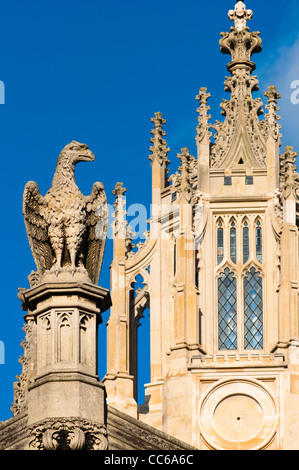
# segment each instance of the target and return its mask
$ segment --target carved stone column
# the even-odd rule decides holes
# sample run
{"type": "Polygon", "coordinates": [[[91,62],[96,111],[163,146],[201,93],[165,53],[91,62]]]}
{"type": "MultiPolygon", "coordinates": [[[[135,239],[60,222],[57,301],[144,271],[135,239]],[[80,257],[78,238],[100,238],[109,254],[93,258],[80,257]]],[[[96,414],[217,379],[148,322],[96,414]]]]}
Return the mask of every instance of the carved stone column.
{"type": "MultiPolygon", "coordinates": [[[[23,293],[23,309],[28,311],[25,317],[25,321],[30,323],[34,331],[29,340],[28,348],[32,351],[30,362],[35,364],[35,369],[27,383],[27,398],[28,424],[36,430],[36,423],[44,423],[51,419],[54,423],[51,429],[55,429],[56,423],[66,419],[73,424],[73,417],[80,420],[87,420],[99,426],[105,426],[105,393],[104,386],[100,383],[97,373],[97,357],[98,325],[102,322],[101,313],[110,307],[110,296],[107,290],[88,283],[69,281],[63,282],[43,282],[23,293]]],[[[81,442],[85,441],[84,433],[80,426],[70,425],[65,426],[61,425],[55,434],[75,433],[75,440],[80,437],[81,442]]],[[[43,448],[49,448],[50,437],[42,434],[43,448]]],[[[53,439],[53,431],[50,438],[53,439]]]]}
{"type": "Polygon", "coordinates": [[[125,202],[124,195],[126,190],[121,183],[117,183],[113,192],[116,197],[114,219],[113,260],[111,267],[111,289],[112,305],[110,317],[107,326],[107,372],[103,380],[107,391],[107,403],[137,418],[137,405],[134,399],[134,378],[130,373],[130,366],[129,362],[130,352],[129,330],[130,326],[129,314],[126,307],[127,301],[125,274],[127,244],[127,227],[125,219],[125,202]]]}

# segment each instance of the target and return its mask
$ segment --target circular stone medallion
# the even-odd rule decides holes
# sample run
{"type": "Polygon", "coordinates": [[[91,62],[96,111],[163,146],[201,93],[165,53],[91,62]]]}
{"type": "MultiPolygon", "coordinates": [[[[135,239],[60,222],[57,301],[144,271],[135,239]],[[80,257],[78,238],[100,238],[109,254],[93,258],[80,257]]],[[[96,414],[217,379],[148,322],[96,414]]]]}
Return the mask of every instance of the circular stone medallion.
{"type": "Polygon", "coordinates": [[[267,390],[259,382],[245,379],[232,379],[219,382],[211,388],[203,399],[200,405],[200,426],[203,437],[210,446],[216,449],[228,449],[237,450],[260,449],[266,445],[272,438],[276,428],[277,422],[277,415],[276,406],[273,398],[267,390]]]}

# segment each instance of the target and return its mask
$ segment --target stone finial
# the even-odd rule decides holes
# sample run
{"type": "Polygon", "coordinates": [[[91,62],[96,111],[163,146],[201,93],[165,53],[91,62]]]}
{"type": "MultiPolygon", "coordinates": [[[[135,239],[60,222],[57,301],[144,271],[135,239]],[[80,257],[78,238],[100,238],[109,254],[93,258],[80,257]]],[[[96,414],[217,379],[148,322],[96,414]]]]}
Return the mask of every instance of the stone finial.
{"type": "Polygon", "coordinates": [[[228,15],[230,21],[234,21],[235,25],[235,27],[239,32],[245,29],[247,25],[247,20],[251,21],[253,14],[252,10],[246,10],[246,6],[243,1],[238,1],[235,6],[235,10],[229,10],[228,15]]]}
{"type": "Polygon", "coordinates": [[[255,68],[255,64],[252,60],[252,55],[261,51],[262,42],[259,31],[250,32],[245,20],[251,19],[252,12],[247,10],[243,2],[239,1],[235,6],[235,10],[230,12],[230,20],[235,19],[235,27],[231,28],[230,32],[222,32],[219,44],[222,53],[231,55],[231,61],[226,66],[232,77],[226,77],[224,90],[231,93],[231,99],[221,101],[222,114],[226,117],[224,122],[217,121],[212,127],[216,130],[215,141],[211,148],[211,166],[219,168],[237,163],[235,161],[239,143],[243,140],[246,151],[245,160],[253,162],[257,166],[264,167],[266,163],[266,142],[265,135],[268,131],[269,125],[260,122],[258,118],[263,112],[262,108],[263,104],[261,98],[253,98],[252,93],[258,90],[258,77],[251,75],[255,68]],[[245,142],[250,142],[249,147],[245,142]]]}
{"type": "Polygon", "coordinates": [[[269,86],[268,91],[264,92],[264,96],[266,96],[268,100],[268,104],[265,106],[269,113],[265,117],[267,122],[269,126],[269,130],[275,140],[277,140],[281,137],[278,130],[282,127],[277,123],[280,119],[277,113],[280,109],[277,105],[277,100],[281,98],[281,95],[277,91],[276,86],[269,86]]]}
{"type": "Polygon", "coordinates": [[[212,117],[208,113],[211,107],[207,105],[208,100],[212,94],[207,93],[207,88],[201,86],[199,93],[196,97],[200,104],[197,110],[199,114],[198,119],[198,125],[196,129],[197,130],[196,141],[198,143],[202,142],[202,141],[206,136],[210,138],[211,134],[210,130],[211,126],[208,121],[212,117]]]}
{"type": "Polygon", "coordinates": [[[293,193],[296,199],[297,197],[296,193],[299,188],[299,175],[296,170],[297,170],[295,164],[298,153],[293,151],[293,146],[287,146],[283,155],[281,155],[280,166],[280,181],[282,193],[284,198],[286,199],[293,193]]]}
{"type": "Polygon", "coordinates": [[[152,161],[157,160],[160,165],[165,164],[166,167],[169,163],[167,156],[170,150],[167,146],[166,140],[162,139],[167,133],[163,130],[163,126],[166,122],[166,120],[162,118],[161,112],[156,112],[154,118],[151,118],[151,122],[153,122],[155,126],[151,133],[153,136],[149,141],[154,145],[150,149],[151,154],[148,158],[152,161]]]}
{"type": "Polygon", "coordinates": [[[124,187],[122,182],[117,182],[113,191],[111,192],[117,197],[113,205],[115,208],[115,212],[111,215],[114,217],[114,221],[112,225],[114,238],[115,237],[122,239],[125,239],[126,233],[127,221],[125,220],[126,212],[125,208],[126,202],[124,196],[127,189],[124,187]]]}
{"type": "Polygon", "coordinates": [[[123,183],[121,182],[117,182],[113,191],[112,190],[112,194],[116,196],[117,197],[121,196],[121,197],[126,193],[127,189],[123,187],[123,183]]]}

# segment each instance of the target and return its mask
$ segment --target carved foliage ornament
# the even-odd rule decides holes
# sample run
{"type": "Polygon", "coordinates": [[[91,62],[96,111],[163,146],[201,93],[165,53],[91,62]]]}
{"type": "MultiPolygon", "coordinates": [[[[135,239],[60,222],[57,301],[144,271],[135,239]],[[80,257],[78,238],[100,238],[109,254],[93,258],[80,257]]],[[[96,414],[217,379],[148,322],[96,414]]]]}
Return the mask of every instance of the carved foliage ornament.
{"type": "Polygon", "coordinates": [[[196,97],[200,104],[197,110],[199,114],[198,119],[197,133],[196,140],[198,144],[203,141],[205,137],[210,138],[211,134],[210,129],[211,125],[209,123],[209,119],[212,117],[208,113],[211,107],[207,105],[208,100],[212,94],[207,93],[207,88],[201,87],[199,93],[196,97]]]}
{"type": "Polygon", "coordinates": [[[62,418],[58,419],[49,419],[31,426],[30,431],[29,446],[29,450],[106,450],[108,446],[107,432],[105,427],[84,419],[74,418],[62,418]]]}
{"type": "Polygon", "coordinates": [[[153,122],[155,127],[151,132],[153,136],[149,141],[154,145],[150,149],[151,154],[149,158],[152,162],[157,159],[160,165],[165,165],[165,170],[168,174],[167,165],[170,163],[167,157],[170,150],[167,146],[166,140],[164,138],[167,133],[163,130],[163,126],[166,122],[166,120],[162,118],[162,114],[160,112],[156,112],[154,118],[151,118],[151,122],[153,122]]]}
{"type": "Polygon", "coordinates": [[[234,72],[232,77],[226,77],[225,84],[225,91],[231,91],[231,99],[222,101],[221,105],[222,113],[225,117],[224,122],[216,121],[213,127],[216,131],[214,143],[211,150],[211,167],[221,167],[230,155],[234,156],[237,152],[237,149],[232,147],[234,141],[237,146],[239,141],[242,141],[247,153],[246,157],[253,166],[265,167],[266,149],[266,137],[267,127],[259,121],[258,116],[262,114],[262,109],[263,103],[259,98],[253,99],[252,92],[258,89],[258,81],[256,76],[251,76],[247,68],[237,68],[234,72]]]}
{"type": "Polygon", "coordinates": [[[32,337],[34,325],[34,320],[29,320],[23,327],[23,331],[25,332],[25,340],[20,343],[24,351],[24,355],[20,357],[19,361],[22,366],[22,373],[17,377],[17,382],[14,383],[14,401],[11,410],[14,416],[27,410],[27,397],[29,381],[30,381],[29,375],[30,365],[32,362],[33,358],[31,357],[32,353],[32,337]]]}
{"type": "Polygon", "coordinates": [[[299,175],[297,171],[295,166],[296,158],[298,154],[297,152],[293,152],[293,147],[287,146],[284,153],[280,158],[280,182],[282,194],[286,200],[292,193],[295,198],[297,198],[297,192],[299,188],[299,175]]]}

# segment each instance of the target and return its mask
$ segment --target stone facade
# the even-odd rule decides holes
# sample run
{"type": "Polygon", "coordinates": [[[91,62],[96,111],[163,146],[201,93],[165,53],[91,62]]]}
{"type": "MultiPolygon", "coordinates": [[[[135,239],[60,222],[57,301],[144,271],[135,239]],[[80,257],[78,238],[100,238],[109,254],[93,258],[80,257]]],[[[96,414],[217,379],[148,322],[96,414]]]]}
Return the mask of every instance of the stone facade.
{"type": "Polygon", "coordinates": [[[198,96],[197,159],[184,147],[178,157],[181,164],[178,172],[169,176],[168,148],[162,113],[155,113],[151,142],[152,194],[153,211],[145,241],[134,250],[130,228],[125,224],[124,187],[118,182],[114,192],[116,199],[116,230],[111,276],[112,309],[108,324],[108,371],[104,380],[109,404],[171,435],[184,440],[198,449],[298,449],[299,426],[298,421],[299,400],[298,389],[299,353],[298,304],[298,176],[295,165],[296,154],[290,146],[281,151],[278,99],[280,95],[273,85],[264,93],[267,100],[263,119],[263,100],[252,95],[259,87],[252,55],[261,52],[260,32],[250,32],[247,22],[253,14],[239,1],[228,17],[234,23],[229,32],[221,33],[220,51],[232,57],[227,67],[230,74],[225,80],[225,90],[231,97],[221,102],[221,108],[224,120],[211,124],[208,101],[211,95],[206,88],[200,88],[198,96]],[[136,407],[136,338],[139,318],[148,306],[150,310],[151,356],[151,379],[145,386],[146,406],[136,407]],[[143,278],[143,288],[137,290],[133,287],[139,274],[143,278]]]}
{"type": "Polygon", "coordinates": [[[19,296],[25,313],[23,371],[14,387],[13,418],[0,425],[0,449],[84,450],[286,450],[299,448],[299,352],[298,275],[299,177],[295,166],[296,154],[290,146],[281,151],[278,101],[280,96],[274,85],[265,90],[266,105],[263,119],[262,100],[252,95],[259,87],[252,55],[261,52],[260,32],[250,32],[248,25],[253,13],[240,0],[228,14],[234,23],[229,32],[221,33],[220,51],[231,56],[224,85],[231,98],[220,103],[224,120],[210,123],[209,92],[203,86],[198,93],[197,157],[184,147],[178,155],[180,166],[175,174],[169,175],[168,149],[162,114],[158,112],[154,115],[150,152],[152,175],[152,213],[144,242],[133,245],[133,232],[126,222],[125,189],[120,181],[115,186],[113,258],[111,266],[111,293],[98,286],[107,229],[106,197],[102,183],[95,183],[90,197],[82,196],[75,183],[73,170],[76,162],[93,160],[94,156],[86,145],[72,142],[61,153],[51,189],[43,199],[35,182],[27,183],[24,194],[24,217],[30,245],[38,270],[30,275],[30,289],[20,289],[19,296]],[[150,309],[150,382],[145,385],[146,404],[137,406],[137,352],[138,328],[145,309],[150,309]],[[107,373],[101,382],[97,374],[97,330],[103,312],[110,308],[107,332],[107,373]],[[138,274],[143,278],[143,287],[135,288],[138,274]]]}

